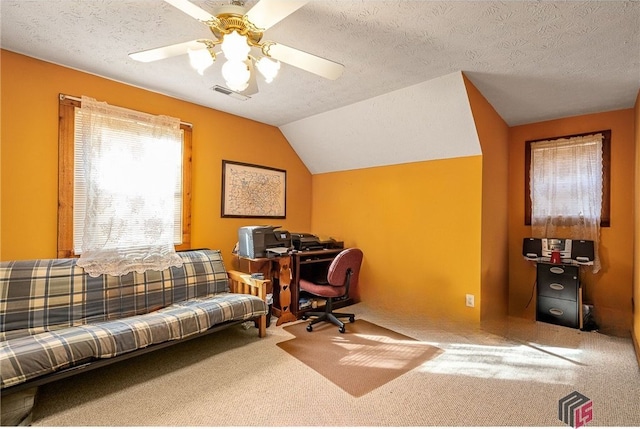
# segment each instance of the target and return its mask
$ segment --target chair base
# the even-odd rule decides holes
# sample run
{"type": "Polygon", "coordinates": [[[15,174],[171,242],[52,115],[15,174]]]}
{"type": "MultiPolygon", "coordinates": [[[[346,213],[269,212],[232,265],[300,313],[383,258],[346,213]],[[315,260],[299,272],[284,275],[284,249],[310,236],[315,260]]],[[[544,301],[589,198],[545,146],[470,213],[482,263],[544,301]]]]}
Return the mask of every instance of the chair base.
{"type": "Polygon", "coordinates": [[[355,315],[350,313],[319,312],[306,312],[303,317],[304,321],[310,317],[315,317],[315,320],[310,321],[306,329],[310,332],[313,330],[313,325],[317,323],[325,321],[331,323],[339,327],[339,332],[344,333],[345,331],[345,323],[338,319],[341,318],[349,318],[349,322],[352,323],[355,321],[355,315]]]}

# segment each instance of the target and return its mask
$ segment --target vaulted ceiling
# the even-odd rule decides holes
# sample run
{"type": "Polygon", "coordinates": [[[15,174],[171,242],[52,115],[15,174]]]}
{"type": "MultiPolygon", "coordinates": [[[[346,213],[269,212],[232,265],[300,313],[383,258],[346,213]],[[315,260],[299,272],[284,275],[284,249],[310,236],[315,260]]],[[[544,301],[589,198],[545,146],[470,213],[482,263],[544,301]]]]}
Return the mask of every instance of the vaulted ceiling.
{"type": "MultiPolygon", "coordinates": [[[[168,95],[285,129],[286,125],[458,72],[463,71],[510,126],[575,115],[632,107],[640,86],[640,1],[411,1],[323,0],[311,1],[266,31],[265,38],[333,60],[346,66],[343,75],[334,82],[283,63],[277,78],[272,83],[258,82],[259,92],[243,102],[210,90],[215,84],[224,85],[219,61],[200,75],[191,68],[186,55],[148,63],[134,62],[127,54],[137,51],[212,36],[207,26],[161,0],[1,0],[0,7],[2,48],[168,95]]],[[[201,8],[212,13],[228,1],[192,0],[201,8]]],[[[248,0],[245,5],[248,9],[257,2],[248,0]]]]}

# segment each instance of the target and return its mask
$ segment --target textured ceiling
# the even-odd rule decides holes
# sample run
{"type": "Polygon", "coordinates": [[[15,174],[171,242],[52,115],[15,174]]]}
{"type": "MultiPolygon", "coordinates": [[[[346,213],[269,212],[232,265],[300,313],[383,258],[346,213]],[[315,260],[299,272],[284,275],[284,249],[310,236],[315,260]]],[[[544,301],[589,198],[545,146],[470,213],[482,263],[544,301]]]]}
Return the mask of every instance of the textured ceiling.
{"type": "MultiPolygon", "coordinates": [[[[156,0],[0,0],[2,48],[91,73],[276,126],[282,125],[462,70],[485,96],[510,126],[566,116],[632,107],[640,85],[640,1],[360,1],[348,0],[312,1],[267,31],[264,37],[345,64],[345,73],[337,81],[329,81],[285,64],[273,84],[259,82],[260,92],[247,101],[239,101],[209,90],[215,84],[224,84],[217,63],[201,76],[189,67],[186,55],[151,63],[138,63],[128,58],[127,53],[210,36],[209,28],[165,2],[156,0]]],[[[193,1],[210,12],[226,1],[193,1]]]]}

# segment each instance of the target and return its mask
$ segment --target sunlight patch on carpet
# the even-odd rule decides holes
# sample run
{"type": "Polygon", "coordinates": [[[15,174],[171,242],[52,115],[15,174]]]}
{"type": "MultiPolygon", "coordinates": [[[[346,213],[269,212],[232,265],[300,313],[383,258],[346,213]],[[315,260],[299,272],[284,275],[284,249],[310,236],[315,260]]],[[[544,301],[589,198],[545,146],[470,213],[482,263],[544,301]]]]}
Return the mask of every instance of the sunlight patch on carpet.
{"type": "Polygon", "coordinates": [[[361,366],[371,368],[378,368],[401,369],[410,364],[415,359],[419,359],[424,350],[424,343],[410,344],[406,341],[398,341],[394,342],[392,338],[379,338],[375,340],[380,342],[376,345],[367,345],[349,346],[350,352],[338,362],[342,365],[361,366]]]}
{"type": "Polygon", "coordinates": [[[297,323],[283,328],[292,334],[297,338],[277,343],[279,347],[317,372],[353,396],[359,397],[418,367],[438,355],[442,351],[437,347],[414,339],[363,320],[357,320],[353,323],[347,324],[345,334],[337,334],[337,327],[328,324],[316,325],[311,333],[306,331],[307,323],[297,323]]]}
{"type": "Polygon", "coordinates": [[[578,361],[581,353],[580,349],[559,348],[555,347],[543,349],[536,345],[519,344],[506,346],[489,346],[474,344],[446,344],[431,343],[445,349],[444,357],[421,366],[420,371],[441,374],[449,374],[474,377],[524,381],[542,381],[552,384],[571,384],[576,381],[579,367],[585,365],[578,361]],[[541,372],[547,376],[540,378],[541,372]]]}

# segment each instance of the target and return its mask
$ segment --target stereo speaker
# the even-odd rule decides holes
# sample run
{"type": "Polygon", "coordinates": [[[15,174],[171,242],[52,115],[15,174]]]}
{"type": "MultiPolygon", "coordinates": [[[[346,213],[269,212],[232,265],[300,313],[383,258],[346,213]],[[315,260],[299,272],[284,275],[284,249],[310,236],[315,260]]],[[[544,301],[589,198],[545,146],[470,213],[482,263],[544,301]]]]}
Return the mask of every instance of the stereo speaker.
{"type": "Polygon", "coordinates": [[[583,262],[586,261],[594,261],[594,242],[587,240],[572,240],[571,245],[571,259],[583,262]]]}
{"type": "Polygon", "coordinates": [[[522,253],[525,258],[537,258],[542,257],[542,240],[538,238],[523,238],[523,249],[522,253]]]}

